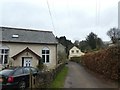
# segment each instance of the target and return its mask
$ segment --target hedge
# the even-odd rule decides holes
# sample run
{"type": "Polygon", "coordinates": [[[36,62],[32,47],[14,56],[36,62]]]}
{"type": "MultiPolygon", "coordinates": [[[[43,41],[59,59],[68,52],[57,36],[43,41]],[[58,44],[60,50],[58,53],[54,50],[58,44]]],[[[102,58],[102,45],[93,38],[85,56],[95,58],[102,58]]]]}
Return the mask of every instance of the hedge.
{"type": "Polygon", "coordinates": [[[120,71],[119,73],[120,69],[120,45],[116,45],[118,46],[114,46],[107,48],[106,49],[95,52],[90,53],[86,54],[80,58],[82,59],[82,64],[89,69],[104,76],[104,77],[114,80],[116,80],[120,79],[120,71]]]}

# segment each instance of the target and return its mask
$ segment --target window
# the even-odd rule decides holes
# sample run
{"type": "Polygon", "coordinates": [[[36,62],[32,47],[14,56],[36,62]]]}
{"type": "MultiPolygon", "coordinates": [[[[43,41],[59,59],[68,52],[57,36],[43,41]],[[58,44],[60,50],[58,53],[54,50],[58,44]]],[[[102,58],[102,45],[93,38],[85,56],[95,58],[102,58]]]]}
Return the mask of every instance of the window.
{"type": "Polygon", "coordinates": [[[43,63],[49,63],[50,61],[50,57],[49,59],[50,55],[50,50],[48,48],[44,48],[42,51],[42,55],[43,63]]]}
{"type": "Polygon", "coordinates": [[[0,64],[7,64],[8,62],[9,49],[7,47],[3,47],[1,48],[0,49],[0,64]]]}
{"type": "Polygon", "coordinates": [[[73,53],[74,53],[74,50],[70,51],[73,53]]]}
{"type": "Polygon", "coordinates": [[[30,73],[30,69],[28,68],[24,68],[24,72],[25,74],[29,74],[30,73]]]}
{"type": "Polygon", "coordinates": [[[76,53],[79,53],[79,50],[76,50],[76,53]]]}
{"type": "Polygon", "coordinates": [[[18,34],[14,34],[13,33],[12,38],[18,38],[20,36],[18,34]]]}
{"type": "Polygon", "coordinates": [[[19,69],[14,72],[14,76],[20,75],[23,74],[23,69],[19,69]]]}
{"type": "Polygon", "coordinates": [[[31,69],[33,73],[37,73],[38,72],[36,68],[31,68],[31,69]]]}
{"type": "Polygon", "coordinates": [[[11,69],[7,69],[0,71],[0,75],[5,75],[6,76],[10,75],[13,71],[12,69],[10,70],[11,69]]]}

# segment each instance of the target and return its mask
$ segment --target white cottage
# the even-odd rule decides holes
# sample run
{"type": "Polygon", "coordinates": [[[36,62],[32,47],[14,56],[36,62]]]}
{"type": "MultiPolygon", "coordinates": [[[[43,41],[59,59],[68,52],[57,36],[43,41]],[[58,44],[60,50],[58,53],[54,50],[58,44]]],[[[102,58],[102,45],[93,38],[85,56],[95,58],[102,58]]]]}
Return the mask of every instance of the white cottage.
{"type": "Polygon", "coordinates": [[[75,46],[73,46],[69,51],[69,59],[72,57],[79,57],[85,54],[83,52],[82,53],[80,49],[75,46]]]}
{"type": "Polygon", "coordinates": [[[44,31],[36,30],[26,29],[16,28],[4,27],[0,27],[1,35],[2,36],[0,40],[0,64],[5,65],[9,64],[13,66],[29,66],[36,67],[38,64],[40,60],[50,69],[52,69],[56,67],[57,63],[57,42],[55,37],[51,31],[44,31]]]}

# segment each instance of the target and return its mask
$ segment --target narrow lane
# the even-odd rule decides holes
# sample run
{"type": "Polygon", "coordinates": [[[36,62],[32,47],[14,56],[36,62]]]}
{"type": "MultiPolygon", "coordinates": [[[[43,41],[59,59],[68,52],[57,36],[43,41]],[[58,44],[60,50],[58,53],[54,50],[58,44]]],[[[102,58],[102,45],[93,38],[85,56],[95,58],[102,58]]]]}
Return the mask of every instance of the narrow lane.
{"type": "Polygon", "coordinates": [[[73,62],[69,62],[67,66],[69,67],[69,69],[68,76],[66,78],[64,88],[119,88],[117,87],[119,86],[114,83],[109,82],[104,80],[100,80],[102,79],[96,77],[84,69],[84,67],[83,67],[78,64],[73,62]]]}

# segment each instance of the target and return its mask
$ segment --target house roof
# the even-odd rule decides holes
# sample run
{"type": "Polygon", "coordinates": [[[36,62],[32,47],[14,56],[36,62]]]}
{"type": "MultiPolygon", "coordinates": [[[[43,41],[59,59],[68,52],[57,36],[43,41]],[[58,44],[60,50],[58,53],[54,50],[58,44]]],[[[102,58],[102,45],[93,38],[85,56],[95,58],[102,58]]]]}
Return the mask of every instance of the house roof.
{"type": "Polygon", "coordinates": [[[42,31],[38,30],[24,29],[18,28],[4,27],[0,27],[0,31],[2,31],[2,41],[5,42],[13,42],[28,43],[34,43],[49,44],[57,44],[57,41],[55,37],[51,31],[42,31]]]}
{"type": "Polygon", "coordinates": [[[15,61],[16,59],[19,55],[20,55],[25,52],[28,52],[36,56],[37,59],[40,60],[42,58],[30,49],[27,47],[27,48],[17,54],[12,57],[15,61]]]}
{"type": "Polygon", "coordinates": [[[74,45],[75,46],[72,46],[68,49],[70,50],[75,47],[79,49],[80,51],[80,48],[74,45]]]}

